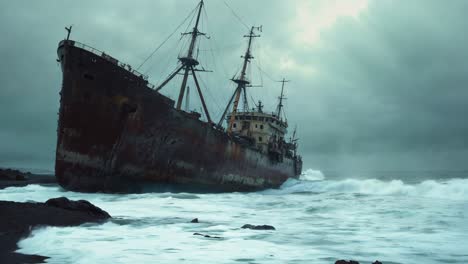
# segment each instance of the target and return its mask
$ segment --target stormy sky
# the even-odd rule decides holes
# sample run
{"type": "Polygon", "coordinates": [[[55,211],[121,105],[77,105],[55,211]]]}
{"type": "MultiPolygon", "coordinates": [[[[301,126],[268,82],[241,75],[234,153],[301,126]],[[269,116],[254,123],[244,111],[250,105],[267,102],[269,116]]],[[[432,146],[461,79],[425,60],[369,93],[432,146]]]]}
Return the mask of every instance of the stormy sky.
{"type": "MultiPolygon", "coordinates": [[[[273,111],[281,85],[277,81],[284,77],[292,81],[286,85],[286,111],[291,131],[297,123],[300,146],[307,167],[325,170],[468,170],[468,103],[468,20],[466,16],[468,1],[460,0],[364,0],[348,1],[320,0],[270,1],[234,0],[206,0],[200,28],[211,38],[201,38],[197,52],[203,68],[214,72],[200,73],[203,89],[212,115],[218,118],[234,88],[229,80],[239,69],[247,41],[243,36],[251,25],[264,26],[260,38],[255,39],[250,76],[255,87],[250,88],[251,101],[260,99],[273,111]]],[[[60,67],[55,60],[57,43],[66,36],[64,26],[73,25],[72,39],[88,44],[136,67],[180,25],[198,3],[194,0],[90,1],[47,1],[0,0],[0,148],[0,166],[53,168],[61,75],[60,67]]],[[[189,18],[140,70],[148,74],[152,83],[158,84],[176,67],[177,57],[187,44],[180,34],[187,29],[189,18]]],[[[174,98],[178,92],[180,81],[179,77],[161,91],[174,98]]],[[[199,103],[193,91],[190,101],[190,108],[199,110],[199,103]]]]}

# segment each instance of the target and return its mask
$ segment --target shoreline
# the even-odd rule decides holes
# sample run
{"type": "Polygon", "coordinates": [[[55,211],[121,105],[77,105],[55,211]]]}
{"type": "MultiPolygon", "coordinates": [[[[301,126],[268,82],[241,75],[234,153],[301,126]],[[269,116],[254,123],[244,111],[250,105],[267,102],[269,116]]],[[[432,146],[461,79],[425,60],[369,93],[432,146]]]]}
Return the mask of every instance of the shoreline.
{"type": "Polygon", "coordinates": [[[22,187],[26,186],[30,184],[51,185],[57,184],[57,179],[56,181],[55,175],[49,174],[35,174],[28,172],[24,172],[14,169],[0,168],[0,189],[11,187],[22,187]]]}
{"type": "Polygon", "coordinates": [[[49,257],[38,255],[30,255],[14,252],[18,249],[18,242],[22,239],[28,237],[33,229],[37,227],[54,226],[78,226],[85,223],[102,223],[111,217],[108,213],[86,201],[82,200],[78,201],[71,201],[64,197],[50,199],[46,203],[25,202],[25,203],[6,201],[0,201],[0,213],[2,216],[0,219],[0,258],[3,263],[42,263],[49,257]]]}
{"type": "MultiPolygon", "coordinates": [[[[17,253],[19,241],[29,236],[34,228],[50,226],[78,226],[85,223],[100,223],[105,221],[110,218],[109,214],[85,200],[75,201],[71,201],[64,197],[49,199],[46,203],[26,202],[0,201],[0,259],[2,263],[43,263],[49,257],[40,255],[32,255],[17,253]]],[[[40,175],[27,172],[22,172],[18,170],[0,168],[0,189],[11,187],[23,187],[30,184],[51,185],[56,185],[57,183],[54,175],[40,175]]]]}
{"type": "MultiPolygon", "coordinates": [[[[30,236],[33,229],[51,226],[59,227],[74,226],[78,226],[87,223],[102,223],[112,217],[108,213],[84,200],[75,201],[71,201],[64,197],[49,199],[46,203],[28,202],[0,201],[0,239],[0,259],[2,263],[44,263],[49,257],[41,255],[29,255],[16,252],[19,248],[17,242],[30,236]]],[[[54,175],[41,175],[9,169],[4,169],[0,168],[0,189],[11,187],[22,187],[30,184],[51,185],[58,185],[54,175]]],[[[274,230],[274,227],[266,226],[260,226],[246,225],[241,228],[248,228],[258,230],[264,230],[265,227],[274,230]]],[[[333,263],[338,264],[355,264],[360,262],[349,260],[345,260],[341,259],[333,263]]],[[[200,235],[211,238],[219,238],[197,233],[193,235],[200,235]]],[[[197,223],[199,219],[193,219],[191,223],[197,223]]],[[[382,262],[376,261],[372,264],[382,264],[382,262]]]]}

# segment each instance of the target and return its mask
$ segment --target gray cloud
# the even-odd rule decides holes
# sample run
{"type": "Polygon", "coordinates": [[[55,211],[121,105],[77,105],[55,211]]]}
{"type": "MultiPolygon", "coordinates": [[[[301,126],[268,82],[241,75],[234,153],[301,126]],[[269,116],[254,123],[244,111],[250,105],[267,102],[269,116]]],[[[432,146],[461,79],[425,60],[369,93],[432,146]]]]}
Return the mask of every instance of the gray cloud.
{"type": "MultiPolygon", "coordinates": [[[[292,22],[297,15],[295,5],[281,1],[256,2],[246,1],[228,1],[229,5],[239,12],[246,23],[265,26],[261,37],[255,44],[256,60],[252,68],[255,83],[262,82],[256,65],[260,65],[272,78],[279,79],[284,76],[293,81],[288,85],[287,109],[291,126],[297,123],[307,166],[330,169],[407,168],[467,169],[465,158],[468,147],[468,125],[466,121],[468,90],[466,86],[468,82],[468,36],[465,32],[468,25],[463,13],[468,7],[468,3],[462,0],[444,1],[421,0],[405,1],[370,1],[368,8],[356,17],[342,17],[334,25],[322,31],[317,46],[297,42],[295,36],[299,28],[292,22]],[[290,58],[295,66],[287,69],[281,66],[283,58],[290,58]]],[[[75,24],[72,38],[103,50],[124,61],[136,66],[168,35],[194,7],[194,1],[139,1],[138,5],[128,2],[109,1],[1,1],[0,6],[0,54],[4,61],[0,68],[0,165],[31,163],[52,167],[56,140],[56,126],[61,76],[60,69],[55,61],[57,42],[65,36],[63,26],[75,24]]],[[[206,1],[208,25],[205,18],[203,27],[213,38],[209,40],[202,40],[200,50],[203,66],[216,72],[203,74],[211,111],[217,116],[232,91],[228,80],[239,66],[245,42],[241,37],[246,31],[221,1],[206,1]]],[[[174,68],[179,48],[177,41],[181,35],[176,34],[141,70],[147,70],[151,80],[157,83],[174,68]]],[[[263,73],[264,88],[251,88],[253,97],[261,97],[272,109],[280,86],[263,73]]],[[[176,82],[163,89],[165,93],[174,97],[180,84],[176,82]]],[[[193,106],[198,107],[196,98],[192,98],[193,106]]]]}

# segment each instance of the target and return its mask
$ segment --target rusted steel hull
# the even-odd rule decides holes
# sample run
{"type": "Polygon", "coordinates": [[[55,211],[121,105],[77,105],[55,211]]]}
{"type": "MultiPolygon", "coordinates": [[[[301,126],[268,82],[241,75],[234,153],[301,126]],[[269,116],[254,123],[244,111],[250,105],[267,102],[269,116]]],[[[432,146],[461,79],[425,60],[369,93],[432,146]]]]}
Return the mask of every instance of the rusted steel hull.
{"type": "Polygon", "coordinates": [[[149,190],[153,187],[164,186],[192,187],[204,191],[247,191],[278,187],[289,178],[297,178],[301,171],[301,162],[286,157],[280,162],[271,160],[268,155],[238,144],[225,133],[185,112],[174,109],[174,101],[148,87],[147,81],[122,67],[117,62],[76,46],[73,41],[63,41],[59,44],[58,53],[63,73],[58,128],[55,171],[58,182],[66,189],[89,192],[101,191],[108,192],[137,192],[149,190]]]}

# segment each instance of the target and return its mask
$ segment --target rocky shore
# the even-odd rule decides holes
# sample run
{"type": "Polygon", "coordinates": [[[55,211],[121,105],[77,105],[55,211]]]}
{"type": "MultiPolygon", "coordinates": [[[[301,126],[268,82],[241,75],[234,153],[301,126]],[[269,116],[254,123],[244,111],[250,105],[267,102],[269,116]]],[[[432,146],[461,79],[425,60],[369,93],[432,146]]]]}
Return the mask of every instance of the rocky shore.
{"type": "Polygon", "coordinates": [[[64,197],[49,199],[46,203],[37,203],[31,202],[25,203],[21,203],[6,201],[0,201],[0,257],[1,263],[42,263],[47,257],[36,255],[27,255],[13,252],[18,249],[17,244],[20,239],[28,236],[33,228],[43,226],[75,226],[90,222],[103,222],[111,216],[106,212],[88,202],[83,200],[77,201],[71,201],[64,197]]]}
{"type": "MultiPolygon", "coordinates": [[[[28,236],[33,228],[44,226],[76,226],[90,222],[95,222],[97,223],[105,221],[111,217],[108,213],[85,200],[71,201],[64,197],[50,199],[44,203],[40,203],[30,202],[22,203],[7,201],[0,201],[0,263],[4,264],[11,263],[42,263],[49,257],[37,255],[28,255],[14,252],[18,249],[17,244],[19,240],[28,236]]],[[[4,169],[0,168],[0,189],[11,187],[19,187],[31,184],[56,184],[56,180],[54,175],[39,175],[12,169],[4,169]]],[[[265,230],[276,230],[274,226],[245,224],[240,229],[265,230]]],[[[359,262],[352,260],[337,260],[334,264],[359,264],[359,262]]],[[[215,239],[224,239],[221,237],[198,233],[192,235],[215,239]]],[[[199,223],[199,219],[197,217],[189,222],[193,223],[199,223]]],[[[382,264],[382,262],[376,261],[371,264],[382,264]]]]}
{"type": "Polygon", "coordinates": [[[34,174],[29,172],[23,172],[18,170],[12,169],[8,169],[0,168],[0,189],[11,187],[20,187],[25,186],[31,184],[56,184],[56,179],[54,175],[34,174]]]}

